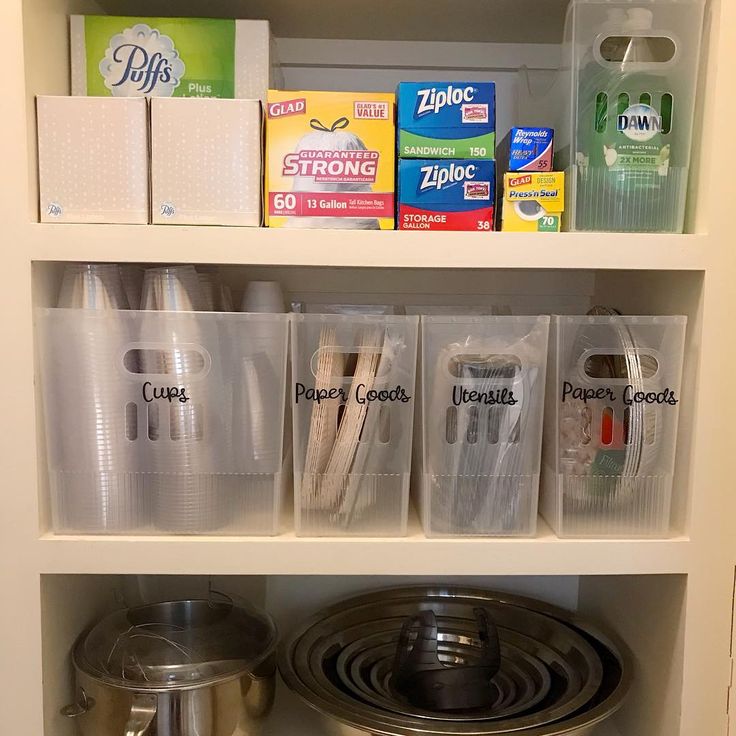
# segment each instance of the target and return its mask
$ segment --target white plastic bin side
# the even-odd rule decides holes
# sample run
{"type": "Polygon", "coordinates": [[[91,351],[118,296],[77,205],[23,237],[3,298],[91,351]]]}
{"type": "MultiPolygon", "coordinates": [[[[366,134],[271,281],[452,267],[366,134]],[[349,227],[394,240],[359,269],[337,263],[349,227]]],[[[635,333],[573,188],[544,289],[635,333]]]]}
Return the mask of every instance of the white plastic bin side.
{"type": "Polygon", "coordinates": [[[675,456],[686,323],[686,317],[606,316],[557,316],[552,318],[543,453],[542,515],[560,537],[582,537],[661,538],[669,536],[673,472],[675,456]]]}
{"type": "Polygon", "coordinates": [[[272,535],[278,533],[283,484],[285,384],[288,341],[287,315],[102,311],[74,309],[42,309],[37,314],[53,527],[57,533],[196,534],[272,535]]]}
{"type": "Polygon", "coordinates": [[[418,318],[398,316],[360,316],[293,314],[292,319],[292,394],[294,438],[294,469],[296,534],[306,536],[401,536],[406,534],[408,510],[414,404],[418,318]]]}
{"type": "Polygon", "coordinates": [[[421,510],[425,533],[430,536],[533,536],[536,531],[542,426],[549,316],[518,317],[494,316],[424,317],[422,321],[422,469],[421,510]]]}

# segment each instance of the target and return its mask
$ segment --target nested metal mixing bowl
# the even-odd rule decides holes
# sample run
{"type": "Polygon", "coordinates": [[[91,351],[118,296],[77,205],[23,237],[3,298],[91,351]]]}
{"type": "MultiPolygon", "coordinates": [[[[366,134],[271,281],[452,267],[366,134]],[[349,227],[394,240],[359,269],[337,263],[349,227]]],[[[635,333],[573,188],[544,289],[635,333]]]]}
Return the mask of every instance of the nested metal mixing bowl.
{"type": "Polygon", "coordinates": [[[82,736],[234,736],[248,736],[271,709],[274,694],[277,638],[275,626],[267,614],[225,602],[206,600],[184,600],[155,604],[116,612],[106,617],[78,640],[73,653],[77,691],[76,702],[62,710],[62,714],[76,719],[82,736]]]}
{"type": "Polygon", "coordinates": [[[379,591],[359,596],[327,608],[303,624],[282,647],[279,667],[286,684],[319,712],[357,729],[384,736],[417,736],[422,733],[443,736],[487,736],[512,733],[521,736],[549,736],[565,734],[587,736],[597,724],[619,709],[631,682],[631,657],[624,643],[566,611],[535,600],[484,590],[456,587],[419,586],[379,591]],[[501,648],[501,670],[490,682],[488,707],[462,712],[430,712],[413,707],[392,684],[392,668],[403,622],[423,611],[433,610],[437,621],[437,653],[441,663],[454,666],[472,664],[480,648],[475,612],[481,607],[497,627],[501,648]]]}

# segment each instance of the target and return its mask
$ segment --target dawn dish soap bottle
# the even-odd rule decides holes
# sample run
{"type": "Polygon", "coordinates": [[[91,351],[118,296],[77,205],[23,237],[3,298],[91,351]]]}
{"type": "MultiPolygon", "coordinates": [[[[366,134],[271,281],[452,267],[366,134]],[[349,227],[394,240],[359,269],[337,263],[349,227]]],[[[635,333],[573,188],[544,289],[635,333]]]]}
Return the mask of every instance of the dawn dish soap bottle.
{"type": "Polygon", "coordinates": [[[632,6],[631,2],[612,2],[601,6],[582,0],[574,0],[572,14],[578,21],[573,23],[578,43],[574,43],[573,77],[576,81],[576,109],[573,122],[575,147],[573,200],[571,224],[575,230],[634,232],[681,232],[683,228],[694,106],[695,84],[704,6],[700,0],[654,0],[645,7],[632,6]],[[581,34],[588,34],[584,44],[581,34]]]}

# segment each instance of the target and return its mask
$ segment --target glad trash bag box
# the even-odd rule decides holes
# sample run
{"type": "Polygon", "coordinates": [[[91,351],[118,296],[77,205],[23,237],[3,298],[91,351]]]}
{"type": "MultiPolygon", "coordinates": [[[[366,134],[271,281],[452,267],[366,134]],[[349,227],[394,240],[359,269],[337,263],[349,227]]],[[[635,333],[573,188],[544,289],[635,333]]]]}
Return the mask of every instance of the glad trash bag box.
{"type": "Polygon", "coordinates": [[[269,90],[266,126],[266,224],[270,227],[372,229],[394,229],[395,150],[394,95],[385,93],[286,91],[269,90]]]}

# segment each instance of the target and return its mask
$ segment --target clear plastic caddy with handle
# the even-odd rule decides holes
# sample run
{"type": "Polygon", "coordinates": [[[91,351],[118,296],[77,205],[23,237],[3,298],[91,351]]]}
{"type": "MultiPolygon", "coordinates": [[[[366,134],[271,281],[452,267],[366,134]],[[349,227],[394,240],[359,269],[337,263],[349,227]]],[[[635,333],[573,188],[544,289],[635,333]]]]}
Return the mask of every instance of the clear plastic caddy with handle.
{"type": "Polygon", "coordinates": [[[542,515],[560,537],[639,537],[664,538],[670,534],[671,503],[679,416],[686,317],[682,316],[560,316],[552,317],[543,451],[542,515]]]}
{"type": "Polygon", "coordinates": [[[414,456],[422,462],[415,477],[425,533],[429,536],[533,536],[536,529],[549,316],[423,316],[421,326],[422,346],[420,439],[422,447],[414,456]]]}
{"type": "Polygon", "coordinates": [[[306,536],[403,536],[407,530],[414,407],[418,318],[401,316],[292,314],[292,393],[294,432],[294,469],[296,534],[306,536]]]}
{"type": "Polygon", "coordinates": [[[278,533],[283,477],[288,321],[287,315],[66,309],[42,309],[37,311],[39,360],[42,383],[53,531],[60,533],[137,534],[206,534],[271,535],[278,533]]]}
{"type": "Polygon", "coordinates": [[[618,0],[572,0],[567,15],[561,84],[555,94],[570,101],[564,116],[571,123],[558,126],[561,164],[568,170],[568,228],[574,231],[683,232],[691,149],[705,0],[651,0],[641,3],[618,0]]]}

